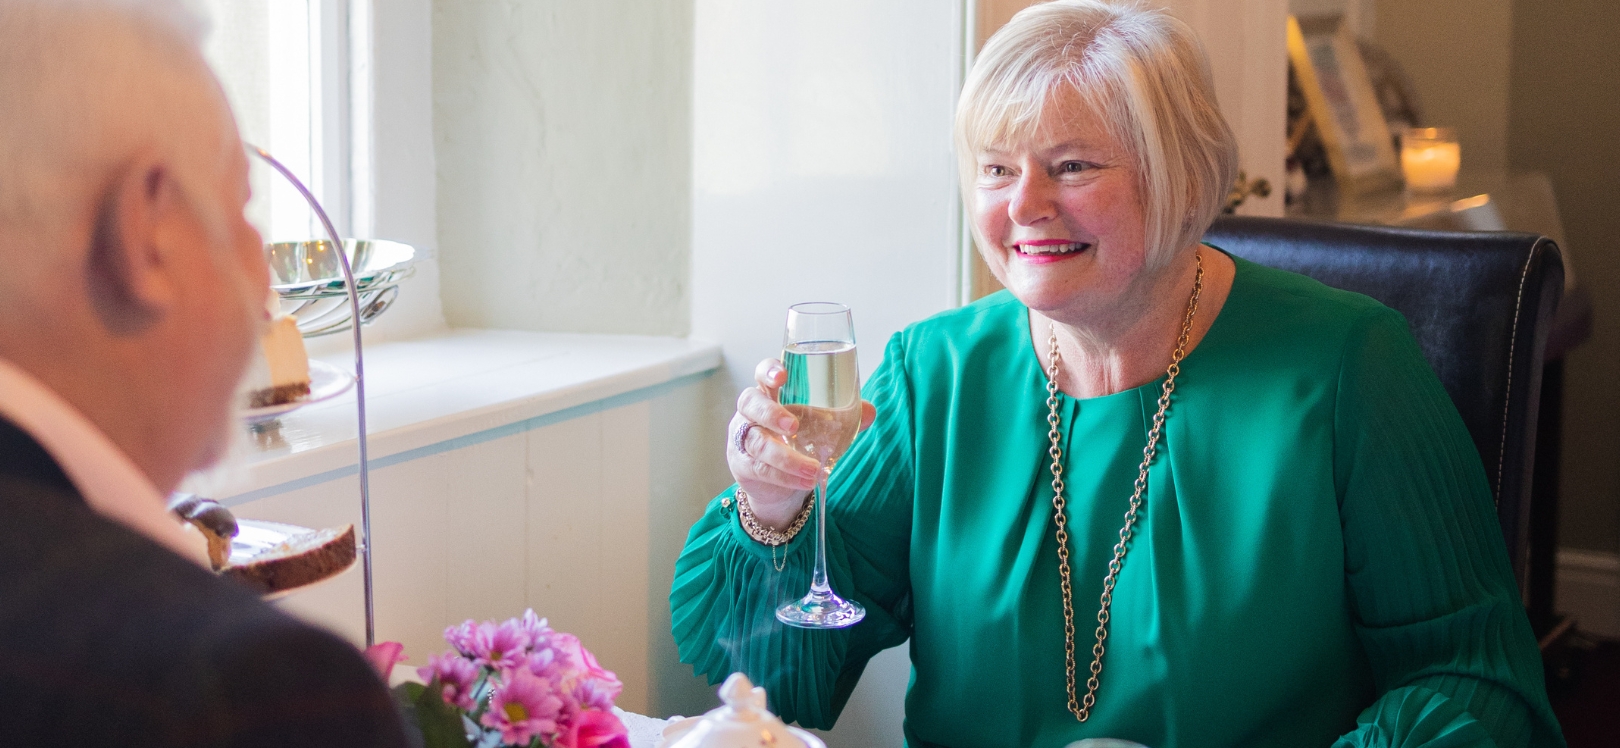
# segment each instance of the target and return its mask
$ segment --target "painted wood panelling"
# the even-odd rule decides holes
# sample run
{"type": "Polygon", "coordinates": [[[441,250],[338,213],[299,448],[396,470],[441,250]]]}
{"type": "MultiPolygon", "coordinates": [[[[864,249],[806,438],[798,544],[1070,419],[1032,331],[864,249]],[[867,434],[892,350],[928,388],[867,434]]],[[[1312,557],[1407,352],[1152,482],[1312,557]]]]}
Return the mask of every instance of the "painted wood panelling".
{"type": "MultiPolygon", "coordinates": [[[[699,379],[609,408],[376,469],[371,474],[376,597],[377,639],[401,641],[413,667],[444,648],[442,629],[466,619],[505,619],[531,606],[557,629],[572,632],[626,684],[618,705],[632,711],[663,716],[713,700],[712,693],[677,662],[668,626],[667,598],[673,559],[704,503],[719,487],[695,484],[702,470],[662,470],[655,509],[653,465],[696,465],[719,454],[722,435],[696,439],[704,387],[699,379]]],[[[359,522],[357,479],[348,476],[235,505],[237,516],[318,527],[359,522]]],[[[358,570],[281,600],[282,608],[335,631],[358,644],[363,638],[362,580],[358,570]]]]}

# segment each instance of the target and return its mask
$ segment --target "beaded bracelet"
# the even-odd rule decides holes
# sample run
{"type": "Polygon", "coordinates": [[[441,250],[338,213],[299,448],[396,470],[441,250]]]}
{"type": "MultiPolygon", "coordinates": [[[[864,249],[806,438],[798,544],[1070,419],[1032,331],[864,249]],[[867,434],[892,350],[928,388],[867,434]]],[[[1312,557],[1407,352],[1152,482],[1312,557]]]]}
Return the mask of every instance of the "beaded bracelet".
{"type": "Polygon", "coordinates": [[[764,526],[759,523],[751,508],[748,495],[739,486],[735,492],[739,519],[744,530],[751,538],[760,543],[774,548],[786,544],[802,529],[809,517],[814,505],[813,494],[806,502],[804,507],[791,524],[784,530],[779,531],[764,526]]]}

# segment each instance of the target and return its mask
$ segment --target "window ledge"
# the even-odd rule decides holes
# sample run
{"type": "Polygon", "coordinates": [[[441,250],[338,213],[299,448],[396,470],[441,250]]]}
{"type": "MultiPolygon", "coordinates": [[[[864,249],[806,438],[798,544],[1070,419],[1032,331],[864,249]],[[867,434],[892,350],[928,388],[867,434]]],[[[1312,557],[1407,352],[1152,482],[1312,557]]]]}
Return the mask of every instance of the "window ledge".
{"type": "MultiPolygon", "coordinates": [[[[704,375],[721,365],[719,345],[679,338],[483,330],[449,330],[430,337],[367,346],[365,358],[370,463],[373,469],[504,435],[507,430],[525,428],[532,419],[564,419],[623,400],[635,401],[681,379],[704,375]]],[[[253,430],[242,469],[234,470],[224,504],[235,505],[357,473],[358,457],[355,391],[328,401],[306,406],[253,430]]],[[[347,371],[353,371],[353,355],[346,351],[314,357],[347,371]]]]}

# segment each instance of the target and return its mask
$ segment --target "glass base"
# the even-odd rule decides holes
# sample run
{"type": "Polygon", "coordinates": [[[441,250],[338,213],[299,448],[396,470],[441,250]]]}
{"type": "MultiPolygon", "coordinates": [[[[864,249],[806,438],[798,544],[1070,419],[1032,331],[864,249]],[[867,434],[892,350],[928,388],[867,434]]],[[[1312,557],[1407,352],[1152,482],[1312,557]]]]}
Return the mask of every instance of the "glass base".
{"type": "Polygon", "coordinates": [[[775,613],[777,619],[786,625],[810,629],[834,629],[852,626],[864,618],[866,611],[859,603],[841,598],[830,590],[822,591],[813,590],[803,598],[787,603],[778,608],[775,613]]]}

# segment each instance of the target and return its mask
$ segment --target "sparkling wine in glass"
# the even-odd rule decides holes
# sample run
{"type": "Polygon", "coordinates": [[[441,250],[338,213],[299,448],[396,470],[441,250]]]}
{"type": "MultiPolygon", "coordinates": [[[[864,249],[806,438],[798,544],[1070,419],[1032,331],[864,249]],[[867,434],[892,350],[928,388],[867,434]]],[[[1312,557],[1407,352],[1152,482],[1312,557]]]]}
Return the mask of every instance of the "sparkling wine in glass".
{"type": "Polygon", "coordinates": [[[815,494],[816,552],[810,592],[802,598],[784,604],[776,610],[776,617],[785,624],[805,628],[841,628],[855,624],[866,615],[861,604],[841,598],[829,586],[826,561],[826,500],[828,478],[836,461],[850,445],[859,429],[861,414],[856,346],[850,309],[842,304],[814,302],[793,305],[788,310],[782,358],[787,378],[779,393],[779,402],[799,420],[799,428],[788,441],[795,450],[818,461],[820,468],[815,494]]]}

